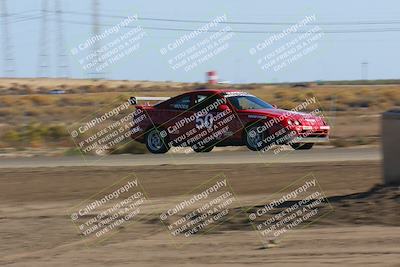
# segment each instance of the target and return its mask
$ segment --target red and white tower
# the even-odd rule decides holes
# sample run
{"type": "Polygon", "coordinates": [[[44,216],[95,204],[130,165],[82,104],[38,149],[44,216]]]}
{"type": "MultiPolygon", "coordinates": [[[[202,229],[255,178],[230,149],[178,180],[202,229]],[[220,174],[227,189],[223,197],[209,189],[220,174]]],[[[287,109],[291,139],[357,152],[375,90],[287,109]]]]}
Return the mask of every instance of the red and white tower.
{"type": "Polygon", "coordinates": [[[218,82],[218,77],[216,71],[208,71],[207,74],[207,82],[210,84],[217,84],[218,82]]]}

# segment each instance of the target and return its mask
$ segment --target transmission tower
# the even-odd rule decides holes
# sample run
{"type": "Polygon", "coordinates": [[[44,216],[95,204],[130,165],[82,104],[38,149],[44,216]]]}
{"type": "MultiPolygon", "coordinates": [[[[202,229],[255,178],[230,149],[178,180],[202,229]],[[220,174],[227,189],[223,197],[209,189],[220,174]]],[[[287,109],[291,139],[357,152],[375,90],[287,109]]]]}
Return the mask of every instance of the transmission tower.
{"type": "MultiPolygon", "coordinates": [[[[92,0],[92,7],[93,11],[92,18],[92,37],[98,36],[100,34],[99,13],[99,9],[100,5],[99,0],[92,0]]],[[[102,63],[101,56],[99,50],[101,46],[100,39],[96,40],[92,46],[92,52],[95,56],[94,59],[97,63],[95,68],[102,65],[103,61],[102,63]]],[[[102,71],[97,71],[94,69],[92,73],[90,73],[93,79],[100,79],[104,78],[104,74],[106,74],[102,71]]]]}
{"type": "Polygon", "coordinates": [[[37,76],[40,77],[49,77],[49,75],[50,61],[48,51],[49,53],[49,45],[48,20],[48,16],[49,12],[48,7],[48,0],[42,0],[42,6],[41,13],[42,17],[41,22],[41,33],[39,37],[39,54],[38,65],[37,76]]]}
{"type": "Polygon", "coordinates": [[[8,19],[9,15],[7,11],[7,1],[5,0],[1,0],[1,6],[2,28],[2,37],[3,63],[3,71],[4,77],[14,77],[15,75],[15,60],[13,52],[13,47],[11,43],[11,38],[9,32],[9,24],[8,19]]]}
{"type": "Polygon", "coordinates": [[[368,80],[368,63],[369,65],[368,61],[363,61],[361,64],[361,80],[368,80]]]}
{"type": "Polygon", "coordinates": [[[56,55],[57,67],[57,76],[65,78],[69,77],[70,72],[69,74],[68,58],[64,43],[63,23],[62,16],[61,0],[56,0],[55,3],[56,28],[57,32],[56,39],[56,50],[57,57],[56,55]]]}

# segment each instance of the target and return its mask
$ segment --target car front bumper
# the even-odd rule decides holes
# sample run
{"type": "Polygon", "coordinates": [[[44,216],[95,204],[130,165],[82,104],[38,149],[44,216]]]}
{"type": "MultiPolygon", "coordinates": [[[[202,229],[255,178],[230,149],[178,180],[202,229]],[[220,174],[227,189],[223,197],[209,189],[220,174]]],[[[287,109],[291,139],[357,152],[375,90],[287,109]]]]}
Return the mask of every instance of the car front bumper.
{"type": "Polygon", "coordinates": [[[325,137],[301,137],[295,138],[290,142],[293,143],[324,143],[329,142],[329,137],[327,136],[325,137]]]}

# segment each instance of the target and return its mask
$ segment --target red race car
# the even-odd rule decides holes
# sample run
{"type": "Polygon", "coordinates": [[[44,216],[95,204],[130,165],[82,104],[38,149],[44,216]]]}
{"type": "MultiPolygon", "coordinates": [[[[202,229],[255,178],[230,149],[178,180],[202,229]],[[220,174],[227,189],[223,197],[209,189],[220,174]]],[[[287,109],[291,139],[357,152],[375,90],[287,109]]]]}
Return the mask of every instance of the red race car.
{"type": "Polygon", "coordinates": [[[282,145],[289,145],[296,149],[311,149],[315,142],[327,142],[329,138],[329,127],[318,109],[310,113],[298,112],[306,109],[310,105],[316,102],[315,97],[306,100],[295,108],[289,111],[278,108],[248,93],[235,90],[199,90],[182,94],[172,98],[144,97],[131,97],[130,102],[136,106],[132,121],[131,136],[134,140],[145,143],[149,151],[153,153],[164,153],[173,147],[182,147],[191,148],[196,152],[209,152],[216,146],[245,146],[254,151],[267,151],[274,147],[282,145]],[[137,105],[140,100],[165,100],[154,105],[137,105]]]}

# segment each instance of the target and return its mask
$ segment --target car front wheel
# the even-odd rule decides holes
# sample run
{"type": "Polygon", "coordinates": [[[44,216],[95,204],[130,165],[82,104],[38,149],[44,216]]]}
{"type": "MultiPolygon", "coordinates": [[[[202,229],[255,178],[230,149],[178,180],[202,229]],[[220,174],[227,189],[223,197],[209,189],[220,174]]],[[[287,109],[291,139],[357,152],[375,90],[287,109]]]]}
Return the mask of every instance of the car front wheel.
{"type": "Polygon", "coordinates": [[[257,151],[261,150],[266,146],[265,139],[265,132],[262,132],[258,131],[258,126],[253,126],[246,128],[245,134],[244,139],[245,137],[245,143],[248,148],[253,151],[257,151]]]}

